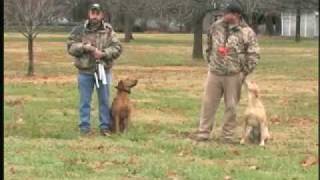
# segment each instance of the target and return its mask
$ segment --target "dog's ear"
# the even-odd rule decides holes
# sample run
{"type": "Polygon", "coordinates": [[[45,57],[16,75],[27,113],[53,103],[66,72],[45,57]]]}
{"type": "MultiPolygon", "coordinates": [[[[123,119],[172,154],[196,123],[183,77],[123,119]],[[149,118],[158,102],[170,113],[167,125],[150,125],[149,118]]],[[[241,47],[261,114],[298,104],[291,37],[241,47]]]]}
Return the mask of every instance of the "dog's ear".
{"type": "Polygon", "coordinates": [[[124,84],[122,80],[121,79],[118,83],[118,85],[114,88],[119,89],[123,89],[124,88],[124,84]]]}
{"type": "Polygon", "coordinates": [[[135,80],[132,82],[134,83],[130,85],[130,89],[131,88],[137,85],[138,81],[139,80],[135,80]]]}
{"type": "Polygon", "coordinates": [[[254,89],[253,92],[253,93],[257,99],[259,96],[259,94],[258,89],[254,89]]]}
{"type": "Polygon", "coordinates": [[[127,86],[123,80],[120,80],[118,83],[118,84],[115,88],[121,91],[122,90],[123,92],[123,90],[129,93],[131,92],[130,89],[131,88],[127,86]]]}

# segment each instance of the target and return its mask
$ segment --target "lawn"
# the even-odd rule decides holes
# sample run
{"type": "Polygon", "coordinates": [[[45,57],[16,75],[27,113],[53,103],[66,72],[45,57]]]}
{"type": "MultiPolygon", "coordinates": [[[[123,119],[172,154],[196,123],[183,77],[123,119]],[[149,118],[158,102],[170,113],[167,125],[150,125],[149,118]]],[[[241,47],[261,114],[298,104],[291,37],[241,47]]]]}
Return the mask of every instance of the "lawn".
{"type": "MultiPolygon", "coordinates": [[[[72,59],[66,52],[66,34],[40,34],[35,43],[35,76],[31,78],[26,77],[27,61],[26,42],[22,36],[14,33],[7,33],[4,37],[4,149],[4,179],[162,179],[206,179],[210,180],[227,178],[248,180],[263,179],[277,180],[290,179],[309,180],[318,179],[318,163],[312,164],[314,158],[318,159],[318,40],[305,40],[297,44],[292,39],[282,38],[259,37],[262,58],[251,77],[257,82],[261,90],[261,96],[267,111],[270,130],[274,139],[266,143],[266,149],[252,143],[245,146],[223,144],[213,141],[206,143],[195,143],[188,136],[197,129],[203,86],[207,71],[206,61],[200,60],[196,61],[191,59],[192,47],[192,34],[135,34],[135,40],[130,43],[123,43],[124,51],[113,69],[114,84],[120,79],[128,77],[139,79],[138,85],[132,90],[131,96],[133,103],[132,126],[127,134],[102,137],[98,134],[98,114],[96,92],[93,97],[91,121],[95,134],[91,137],[80,137],[78,130],[78,94],[76,78],[77,71],[72,64],[72,59]]],[[[235,132],[240,136],[243,111],[247,104],[247,93],[243,90],[238,112],[239,126],[235,132]]],[[[223,100],[217,113],[213,136],[218,136],[221,131],[222,118],[224,109],[223,100]]],[[[113,98],[116,91],[111,87],[113,98]]]]}

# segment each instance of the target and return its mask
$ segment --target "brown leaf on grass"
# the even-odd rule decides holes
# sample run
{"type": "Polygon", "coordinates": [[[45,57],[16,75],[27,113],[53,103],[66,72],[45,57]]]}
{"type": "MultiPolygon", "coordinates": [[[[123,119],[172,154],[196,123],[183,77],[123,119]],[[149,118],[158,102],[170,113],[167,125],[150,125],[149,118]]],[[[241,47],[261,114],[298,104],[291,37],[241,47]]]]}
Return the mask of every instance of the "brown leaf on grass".
{"type": "Polygon", "coordinates": [[[20,99],[9,99],[5,100],[5,103],[9,106],[15,106],[22,105],[23,104],[25,100],[22,98],[18,98],[20,99]]]}
{"type": "Polygon", "coordinates": [[[122,165],[126,163],[124,161],[116,160],[112,160],[114,161],[110,161],[115,165],[122,165]]]}
{"type": "Polygon", "coordinates": [[[184,156],[184,151],[182,151],[177,155],[180,156],[184,156]]]}
{"type": "Polygon", "coordinates": [[[91,169],[95,171],[99,171],[103,169],[104,167],[104,163],[100,161],[94,161],[96,162],[92,162],[87,165],[91,168],[91,169]]]}
{"type": "Polygon", "coordinates": [[[289,102],[288,97],[285,97],[281,99],[279,103],[283,106],[288,106],[289,102]]]}
{"type": "Polygon", "coordinates": [[[258,170],[260,168],[257,166],[253,165],[248,168],[251,170],[258,170]]]}
{"type": "Polygon", "coordinates": [[[226,176],[225,175],[224,180],[232,180],[231,176],[226,176]]]}
{"type": "Polygon", "coordinates": [[[139,161],[137,156],[131,156],[128,161],[129,164],[138,164],[139,161]]]}
{"type": "Polygon", "coordinates": [[[238,150],[234,149],[230,151],[232,152],[232,154],[239,156],[240,154],[240,152],[238,150]]]}
{"type": "Polygon", "coordinates": [[[319,160],[318,157],[309,155],[310,156],[308,156],[303,160],[302,160],[300,164],[304,167],[304,168],[309,167],[318,163],[319,160]]]}
{"type": "Polygon", "coordinates": [[[16,172],[16,168],[13,166],[9,168],[9,171],[13,174],[17,173],[16,172]]]}
{"type": "Polygon", "coordinates": [[[15,122],[18,124],[24,124],[24,120],[21,118],[20,118],[15,122]]]}
{"type": "Polygon", "coordinates": [[[280,118],[278,116],[274,116],[270,118],[269,121],[273,124],[280,124],[280,118]]]}
{"type": "Polygon", "coordinates": [[[103,145],[99,145],[97,148],[99,150],[101,150],[105,147],[103,145]]]}
{"type": "Polygon", "coordinates": [[[168,171],[167,174],[168,179],[173,180],[178,180],[179,179],[177,173],[173,171],[168,171]]]}
{"type": "Polygon", "coordinates": [[[294,126],[296,126],[303,127],[312,125],[315,121],[313,119],[305,117],[294,117],[289,119],[289,123],[294,126]]]}
{"type": "Polygon", "coordinates": [[[178,156],[183,157],[188,155],[191,154],[190,150],[186,149],[181,150],[178,154],[178,156]]]}

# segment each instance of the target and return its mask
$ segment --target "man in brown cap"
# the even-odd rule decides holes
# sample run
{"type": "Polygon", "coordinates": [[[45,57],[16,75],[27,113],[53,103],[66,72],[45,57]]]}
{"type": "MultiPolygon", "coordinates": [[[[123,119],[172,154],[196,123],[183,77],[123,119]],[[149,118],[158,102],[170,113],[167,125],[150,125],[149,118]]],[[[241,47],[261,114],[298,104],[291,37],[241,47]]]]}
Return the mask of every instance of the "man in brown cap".
{"type": "Polygon", "coordinates": [[[83,25],[78,26],[73,29],[68,39],[67,48],[70,55],[74,57],[74,66],[79,70],[78,79],[78,85],[80,96],[80,104],[79,106],[80,120],[79,126],[81,135],[87,135],[90,131],[90,122],[91,100],[94,87],[95,86],[97,91],[99,104],[99,114],[100,126],[99,126],[101,135],[107,135],[110,133],[111,123],[111,119],[109,107],[109,98],[110,94],[109,90],[109,86],[111,82],[111,70],[114,60],[120,56],[122,49],[119,41],[111,25],[103,21],[103,12],[102,7],[98,4],[92,4],[89,9],[88,14],[88,18],[83,25]]]}

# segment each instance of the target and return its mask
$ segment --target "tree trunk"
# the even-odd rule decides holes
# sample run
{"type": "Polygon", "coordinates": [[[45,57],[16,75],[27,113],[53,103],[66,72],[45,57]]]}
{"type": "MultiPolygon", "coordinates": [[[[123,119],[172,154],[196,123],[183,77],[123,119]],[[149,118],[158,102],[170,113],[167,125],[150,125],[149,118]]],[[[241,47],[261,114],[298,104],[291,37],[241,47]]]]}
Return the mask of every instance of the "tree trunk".
{"type": "Polygon", "coordinates": [[[194,35],[193,48],[193,52],[192,57],[195,59],[203,59],[203,51],[202,42],[203,24],[203,20],[204,16],[202,17],[200,17],[194,24],[194,35]]]}
{"type": "Polygon", "coordinates": [[[301,38],[300,37],[300,26],[301,14],[301,10],[299,6],[296,11],[297,15],[296,13],[296,31],[295,40],[296,42],[300,42],[301,38]]]}
{"type": "Polygon", "coordinates": [[[129,42],[133,39],[132,30],[132,22],[130,14],[126,13],[125,12],[124,19],[124,31],[125,35],[124,42],[129,42]]]}
{"type": "Polygon", "coordinates": [[[34,74],[34,59],[33,44],[33,40],[32,36],[29,36],[28,39],[28,57],[29,61],[28,68],[27,76],[33,76],[34,74]]]}
{"type": "Polygon", "coordinates": [[[272,15],[268,14],[266,16],[266,28],[268,35],[272,35],[270,36],[274,35],[273,19],[272,15]]]}
{"type": "Polygon", "coordinates": [[[257,14],[254,14],[254,12],[251,16],[251,25],[250,25],[252,29],[253,29],[256,34],[260,33],[258,31],[258,27],[257,14]]]}
{"type": "Polygon", "coordinates": [[[275,18],[275,23],[276,21],[275,26],[276,24],[275,32],[276,30],[276,35],[281,35],[281,31],[282,27],[280,26],[282,26],[281,19],[281,15],[277,15],[275,18]]]}

